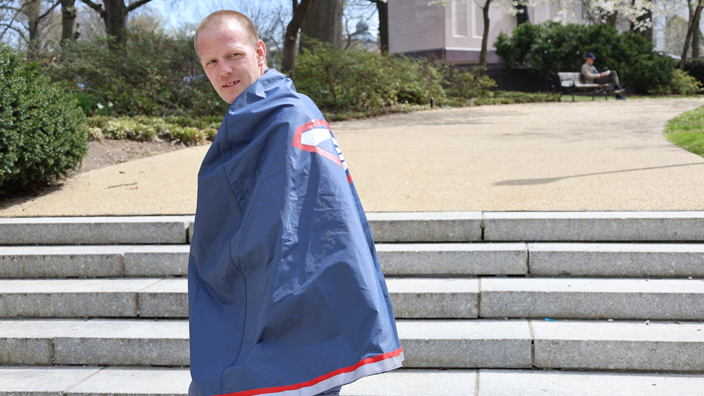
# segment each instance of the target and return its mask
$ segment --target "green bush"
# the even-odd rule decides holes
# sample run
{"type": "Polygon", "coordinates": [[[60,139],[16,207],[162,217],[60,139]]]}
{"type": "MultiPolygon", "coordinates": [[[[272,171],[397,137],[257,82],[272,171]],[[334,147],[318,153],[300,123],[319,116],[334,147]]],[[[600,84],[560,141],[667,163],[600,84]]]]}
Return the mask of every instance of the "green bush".
{"type": "Polygon", "coordinates": [[[405,103],[412,104],[428,104],[431,97],[443,97],[444,93],[441,83],[442,77],[435,66],[428,59],[413,59],[403,56],[385,56],[362,50],[354,50],[346,51],[334,48],[326,43],[315,42],[298,56],[295,75],[295,83],[298,91],[307,95],[320,107],[327,110],[365,110],[405,103]]]}
{"type": "Polygon", "coordinates": [[[527,67],[544,77],[555,80],[557,72],[579,72],[586,53],[593,52],[597,57],[595,67],[600,70],[617,70],[622,84],[630,87],[637,93],[646,93],[671,82],[675,66],[675,61],[666,56],[659,56],[653,49],[653,45],[641,36],[632,32],[619,33],[613,28],[605,24],[584,26],[572,24],[562,25],[552,21],[537,25],[526,23],[517,27],[510,38],[505,34],[500,34],[495,43],[496,53],[500,56],[505,67],[510,70],[520,67],[527,67]]]}
{"type": "Polygon", "coordinates": [[[117,117],[99,116],[90,117],[86,120],[87,132],[91,139],[127,139],[139,141],[153,141],[158,137],[164,140],[190,145],[195,145],[203,143],[207,140],[213,140],[219,127],[220,122],[213,122],[213,117],[196,118],[178,117],[160,117],[138,116],[131,117],[123,116],[117,117]]]}
{"type": "Polygon", "coordinates": [[[448,97],[462,99],[470,99],[485,96],[490,89],[496,87],[496,82],[492,79],[484,74],[481,69],[469,70],[459,68],[453,65],[445,65],[440,67],[440,71],[443,77],[442,85],[448,97]]]}
{"type": "Polygon", "coordinates": [[[695,78],[700,82],[704,83],[704,58],[696,58],[694,59],[688,59],[685,63],[684,70],[691,76],[695,78]]]}
{"type": "Polygon", "coordinates": [[[670,84],[660,86],[653,90],[652,93],[664,95],[694,95],[702,92],[702,84],[700,81],[679,69],[675,69],[670,84]]]}
{"type": "Polygon", "coordinates": [[[54,80],[63,82],[68,90],[74,93],[86,115],[177,115],[191,117],[214,115],[222,117],[228,106],[217,94],[206,77],[194,51],[192,39],[176,38],[159,33],[153,33],[132,29],[127,32],[127,41],[113,50],[108,49],[108,38],[94,38],[90,41],[66,41],[62,43],[60,61],[50,66],[48,70],[54,80]]]}
{"type": "Polygon", "coordinates": [[[74,99],[50,82],[36,63],[23,63],[20,56],[0,42],[0,187],[3,191],[32,189],[39,183],[53,181],[79,165],[88,148],[88,138],[82,124],[84,116],[74,99]]]}

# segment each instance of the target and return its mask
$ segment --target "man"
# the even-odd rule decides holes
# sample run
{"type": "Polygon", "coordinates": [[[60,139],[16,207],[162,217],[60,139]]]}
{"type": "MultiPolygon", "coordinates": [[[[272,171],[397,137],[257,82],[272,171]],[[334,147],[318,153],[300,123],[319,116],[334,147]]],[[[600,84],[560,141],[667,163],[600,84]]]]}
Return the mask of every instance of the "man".
{"type": "Polygon", "coordinates": [[[338,395],[340,386],[362,377],[399,368],[403,359],[387,289],[379,264],[369,227],[341,151],[321,113],[309,98],[296,92],[289,78],[266,66],[266,48],[248,17],[233,11],[218,11],[205,18],[196,29],[195,48],[207,76],[220,97],[231,105],[199,171],[197,207],[189,261],[189,301],[191,368],[192,381],[188,395],[285,395],[289,396],[338,395]]]}
{"type": "Polygon", "coordinates": [[[609,83],[609,90],[616,92],[616,99],[625,100],[625,98],[620,94],[624,91],[619,84],[619,79],[616,70],[599,73],[593,65],[596,58],[593,53],[588,53],[585,58],[585,64],[581,67],[581,72],[587,84],[604,84],[609,83]]]}

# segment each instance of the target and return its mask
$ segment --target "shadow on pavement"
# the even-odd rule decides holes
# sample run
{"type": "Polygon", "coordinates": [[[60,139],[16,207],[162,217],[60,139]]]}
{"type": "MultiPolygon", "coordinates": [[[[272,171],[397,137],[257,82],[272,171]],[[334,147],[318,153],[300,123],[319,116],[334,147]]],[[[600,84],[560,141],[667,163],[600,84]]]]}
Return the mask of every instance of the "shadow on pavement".
{"type": "Polygon", "coordinates": [[[547,178],[524,179],[508,180],[494,183],[495,186],[513,186],[534,185],[547,184],[567,179],[600,175],[631,172],[678,167],[698,165],[704,165],[704,162],[695,163],[651,167],[614,171],[591,173],[559,177],[547,178]]]}

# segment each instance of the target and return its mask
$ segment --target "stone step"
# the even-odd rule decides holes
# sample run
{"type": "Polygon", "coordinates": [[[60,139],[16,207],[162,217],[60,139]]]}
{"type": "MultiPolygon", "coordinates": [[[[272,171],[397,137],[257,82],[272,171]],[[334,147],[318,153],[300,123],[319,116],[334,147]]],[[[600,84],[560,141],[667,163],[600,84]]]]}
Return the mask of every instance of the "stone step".
{"type": "MultiPolygon", "coordinates": [[[[680,320],[704,320],[704,280],[673,280],[561,278],[387,278],[387,283],[395,313],[397,318],[530,318],[680,320]]],[[[0,318],[121,318],[184,318],[188,317],[187,278],[119,278],[115,279],[68,279],[0,280],[0,318]]]]}
{"type": "Polygon", "coordinates": [[[612,370],[669,371],[684,371],[700,372],[704,371],[704,322],[629,322],[531,321],[534,340],[534,366],[541,368],[612,370]]]}
{"type": "Polygon", "coordinates": [[[380,243],[376,245],[377,254],[384,273],[388,276],[465,276],[488,275],[526,275],[528,271],[528,252],[526,244],[522,243],[452,243],[418,244],[405,243],[401,244],[380,243]]]}
{"type": "Polygon", "coordinates": [[[0,218],[0,245],[26,245],[39,244],[46,245],[79,244],[91,245],[104,244],[180,244],[189,242],[187,230],[194,216],[144,216],[142,217],[63,217],[41,218],[0,218]]]}
{"type": "MultiPolygon", "coordinates": [[[[124,279],[51,279],[29,280],[0,280],[0,317],[65,318],[101,317],[188,318],[187,278],[138,278],[124,279]]],[[[413,278],[409,279],[388,279],[387,284],[397,318],[477,318],[479,279],[431,279],[413,278]]]]}
{"type": "MultiPolygon", "coordinates": [[[[650,396],[700,396],[704,381],[704,375],[690,375],[643,373],[559,372],[505,370],[399,370],[364,378],[342,388],[341,395],[346,396],[554,396],[629,395],[650,396]]],[[[48,394],[107,396],[122,394],[151,396],[164,395],[185,396],[190,382],[190,375],[187,369],[173,368],[94,367],[88,368],[60,367],[1,367],[0,372],[0,395],[5,396],[22,394],[28,396],[44,396],[48,394]]]]}
{"type": "MultiPolygon", "coordinates": [[[[187,320],[146,320],[142,319],[124,320],[107,319],[75,320],[48,319],[44,320],[27,319],[23,320],[1,320],[0,325],[0,365],[32,364],[95,365],[127,365],[184,366],[189,364],[188,325],[187,320]]],[[[405,367],[531,367],[530,333],[528,321],[417,321],[399,320],[397,325],[405,352],[405,367]]]]}
{"type": "MultiPolygon", "coordinates": [[[[485,241],[489,242],[522,241],[597,241],[628,242],[704,241],[704,211],[684,211],[680,212],[429,212],[367,213],[375,242],[468,242],[485,241]]],[[[59,244],[127,244],[188,243],[188,235],[192,233],[193,216],[144,216],[140,217],[100,217],[6,218],[0,219],[0,245],[59,244]]]]}
{"type": "Polygon", "coordinates": [[[704,278],[704,244],[675,244],[665,243],[661,244],[613,243],[529,243],[527,247],[530,256],[529,271],[531,275],[542,276],[608,277],[659,277],[663,278],[678,277],[704,278]]]}
{"type": "MultiPolygon", "coordinates": [[[[150,277],[187,275],[189,245],[109,245],[105,246],[0,246],[0,278],[46,278],[83,277],[150,277]]],[[[447,244],[378,244],[377,249],[382,268],[388,276],[461,276],[484,275],[526,275],[528,251],[524,243],[468,244],[451,243],[447,244]]]]}
{"type": "MultiPolygon", "coordinates": [[[[527,368],[653,371],[704,372],[704,323],[559,321],[521,320],[399,320],[397,324],[405,357],[404,368],[527,368]]],[[[0,365],[86,365],[185,366],[189,363],[188,340],[188,322],[184,320],[3,320],[0,324],[0,365]]]]}
{"type": "Polygon", "coordinates": [[[704,211],[644,212],[484,212],[482,220],[484,234],[483,241],[624,241],[633,242],[694,241],[704,241],[704,211]]]}
{"type": "MultiPolygon", "coordinates": [[[[539,278],[486,278],[387,278],[387,283],[395,313],[397,318],[451,318],[459,319],[476,318],[628,319],[657,320],[704,320],[704,280],[670,279],[651,280],[639,279],[539,278]]],[[[0,318],[117,318],[121,317],[164,318],[184,318],[188,317],[187,278],[119,278],[115,279],[70,279],[0,280],[0,318]]]]}
{"type": "Polygon", "coordinates": [[[599,279],[577,278],[557,279],[535,278],[482,278],[480,289],[481,295],[480,316],[486,318],[558,318],[581,319],[635,319],[668,320],[704,320],[704,280],[670,279],[658,280],[636,279],[599,279]]]}
{"type": "MultiPolygon", "coordinates": [[[[596,277],[645,277],[704,278],[704,244],[543,243],[440,243],[436,244],[377,244],[377,250],[384,273],[388,276],[413,276],[434,277],[443,276],[514,275],[596,277]]],[[[108,245],[104,246],[0,246],[0,278],[128,277],[187,276],[189,245],[108,245]]]]}
{"type": "MultiPolygon", "coordinates": [[[[575,396],[612,395],[665,396],[700,396],[704,385],[704,375],[659,374],[651,373],[620,373],[525,370],[446,370],[400,369],[391,372],[363,378],[342,388],[341,396],[575,396]]],[[[45,396],[49,394],[63,394],[67,396],[108,396],[119,395],[160,396],[164,395],[186,396],[190,380],[190,374],[187,368],[125,367],[79,367],[59,366],[55,367],[0,367],[0,395],[45,396]]]]}
{"type": "Polygon", "coordinates": [[[531,370],[479,370],[477,393],[471,392],[465,395],[482,396],[593,396],[598,395],[621,396],[700,396],[704,387],[704,375],[661,374],[651,373],[622,373],[553,371],[531,370]]]}
{"type": "Polygon", "coordinates": [[[391,212],[387,213],[366,213],[369,223],[375,242],[469,242],[482,240],[482,212],[391,212]]]}
{"type": "Polygon", "coordinates": [[[182,276],[187,275],[188,258],[190,245],[119,245],[97,246],[0,246],[0,278],[43,278],[86,277],[143,277],[182,276]]]}

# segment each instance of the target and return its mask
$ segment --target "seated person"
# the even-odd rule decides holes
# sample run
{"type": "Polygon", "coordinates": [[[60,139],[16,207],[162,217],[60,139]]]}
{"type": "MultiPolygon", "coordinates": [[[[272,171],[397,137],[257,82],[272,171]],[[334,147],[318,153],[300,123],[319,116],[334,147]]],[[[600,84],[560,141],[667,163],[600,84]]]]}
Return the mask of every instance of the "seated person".
{"type": "Polygon", "coordinates": [[[619,79],[616,71],[610,71],[599,73],[593,65],[594,61],[596,58],[593,53],[588,53],[585,58],[585,64],[580,68],[586,84],[604,84],[609,83],[608,90],[614,91],[616,94],[616,99],[625,100],[625,99],[621,94],[624,90],[619,84],[619,79]]]}

